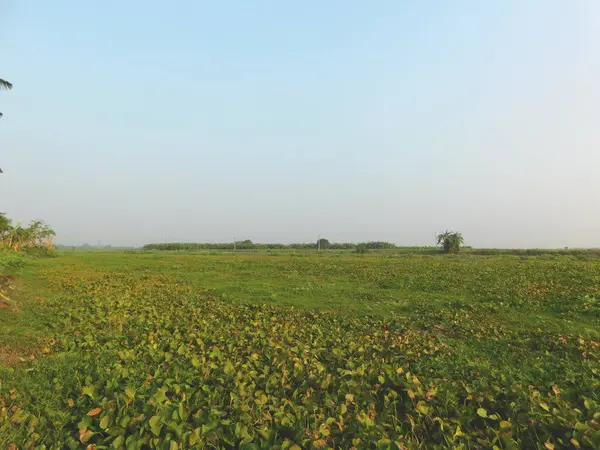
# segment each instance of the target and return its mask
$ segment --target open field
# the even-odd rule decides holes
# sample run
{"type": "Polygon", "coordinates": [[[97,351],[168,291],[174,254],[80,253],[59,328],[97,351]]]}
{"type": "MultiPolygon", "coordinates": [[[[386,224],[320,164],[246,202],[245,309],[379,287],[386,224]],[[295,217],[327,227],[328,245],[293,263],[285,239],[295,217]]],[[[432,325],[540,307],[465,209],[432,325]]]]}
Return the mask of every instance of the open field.
{"type": "Polygon", "coordinates": [[[14,443],[20,448],[135,448],[422,448],[600,448],[600,259],[593,255],[497,256],[453,256],[389,253],[358,255],[346,252],[252,254],[144,252],[63,251],[58,258],[30,260],[15,272],[10,307],[0,309],[0,357],[5,365],[0,370],[0,449],[14,443]]]}

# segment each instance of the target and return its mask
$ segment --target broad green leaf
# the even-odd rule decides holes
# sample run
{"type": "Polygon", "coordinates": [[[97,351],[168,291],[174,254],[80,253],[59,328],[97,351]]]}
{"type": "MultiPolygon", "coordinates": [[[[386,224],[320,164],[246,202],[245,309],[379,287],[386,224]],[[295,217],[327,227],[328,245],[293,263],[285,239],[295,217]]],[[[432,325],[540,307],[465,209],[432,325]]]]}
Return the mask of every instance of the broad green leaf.
{"type": "Polygon", "coordinates": [[[183,402],[181,402],[180,404],[179,402],[178,411],[179,417],[182,421],[186,421],[189,415],[189,411],[183,402]]]}
{"type": "Polygon", "coordinates": [[[102,429],[106,430],[109,426],[110,422],[110,417],[107,415],[105,415],[101,420],[99,425],[101,429],[102,429]]]}
{"type": "Polygon", "coordinates": [[[84,388],[83,386],[82,393],[84,395],[86,395],[93,399],[95,398],[95,390],[93,386],[85,386],[84,388]]]}
{"type": "Polygon", "coordinates": [[[135,395],[135,390],[132,388],[128,386],[126,387],[125,388],[125,393],[130,399],[134,399],[135,395]]]}
{"type": "Polygon", "coordinates": [[[229,360],[226,361],[224,368],[224,373],[227,374],[231,375],[232,374],[235,372],[235,368],[231,361],[229,360]]]}
{"type": "Polygon", "coordinates": [[[117,449],[117,448],[121,448],[124,445],[125,439],[122,435],[118,435],[114,440],[112,444],[113,447],[117,449]]]}

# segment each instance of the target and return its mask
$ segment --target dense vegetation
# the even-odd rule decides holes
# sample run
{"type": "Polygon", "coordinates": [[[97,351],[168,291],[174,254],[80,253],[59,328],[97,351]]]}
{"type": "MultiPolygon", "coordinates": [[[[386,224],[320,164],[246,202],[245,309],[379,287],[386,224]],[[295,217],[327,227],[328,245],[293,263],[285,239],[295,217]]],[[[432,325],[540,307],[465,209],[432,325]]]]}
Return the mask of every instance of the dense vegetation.
{"type": "Polygon", "coordinates": [[[0,370],[0,448],[13,443],[20,448],[79,448],[83,445],[117,448],[368,448],[458,447],[469,448],[598,448],[600,444],[600,261],[560,257],[393,256],[316,253],[281,256],[171,254],[165,253],[67,252],[61,258],[36,260],[19,274],[24,284],[20,310],[0,310],[0,337],[24,358],[0,370]]]}
{"type": "Polygon", "coordinates": [[[53,249],[53,242],[55,234],[54,230],[46,223],[40,220],[31,221],[27,227],[19,223],[13,225],[12,220],[8,218],[5,214],[0,213],[0,248],[18,251],[34,248],[41,248],[49,250],[53,249]]]}

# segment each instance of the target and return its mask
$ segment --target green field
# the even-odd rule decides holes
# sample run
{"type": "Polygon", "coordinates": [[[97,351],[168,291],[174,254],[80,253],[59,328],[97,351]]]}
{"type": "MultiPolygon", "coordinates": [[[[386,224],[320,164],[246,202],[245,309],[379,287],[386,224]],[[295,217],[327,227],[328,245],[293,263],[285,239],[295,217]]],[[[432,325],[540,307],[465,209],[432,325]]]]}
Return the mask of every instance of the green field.
{"type": "Polygon", "coordinates": [[[593,255],[488,256],[408,254],[394,251],[360,255],[347,252],[287,252],[256,254],[90,251],[63,251],[58,258],[28,259],[24,268],[12,268],[15,278],[0,286],[10,303],[0,310],[0,447],[35,448],[156,448],[167,449],[204,448],[494,448],[600,448],[600,258],[593,255]]]}

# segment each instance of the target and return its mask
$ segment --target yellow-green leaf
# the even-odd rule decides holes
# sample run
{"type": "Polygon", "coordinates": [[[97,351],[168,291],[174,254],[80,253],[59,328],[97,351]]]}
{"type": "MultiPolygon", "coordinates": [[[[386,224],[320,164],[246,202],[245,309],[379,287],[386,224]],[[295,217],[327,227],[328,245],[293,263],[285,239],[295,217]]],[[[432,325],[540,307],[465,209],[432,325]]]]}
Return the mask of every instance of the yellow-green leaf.
{"type": "Polygon", "coordinates": [[[105,429],[109,428],[110,418],[108,415],[106,415],[101,419],[100,424],[100,428],[105,429]]]}
{"type": "Polygon", "coordinates": [[[125,393],[130,399],[134,399],[135,395],[135,390],[128,386],[125,389],[125,393]]]}

